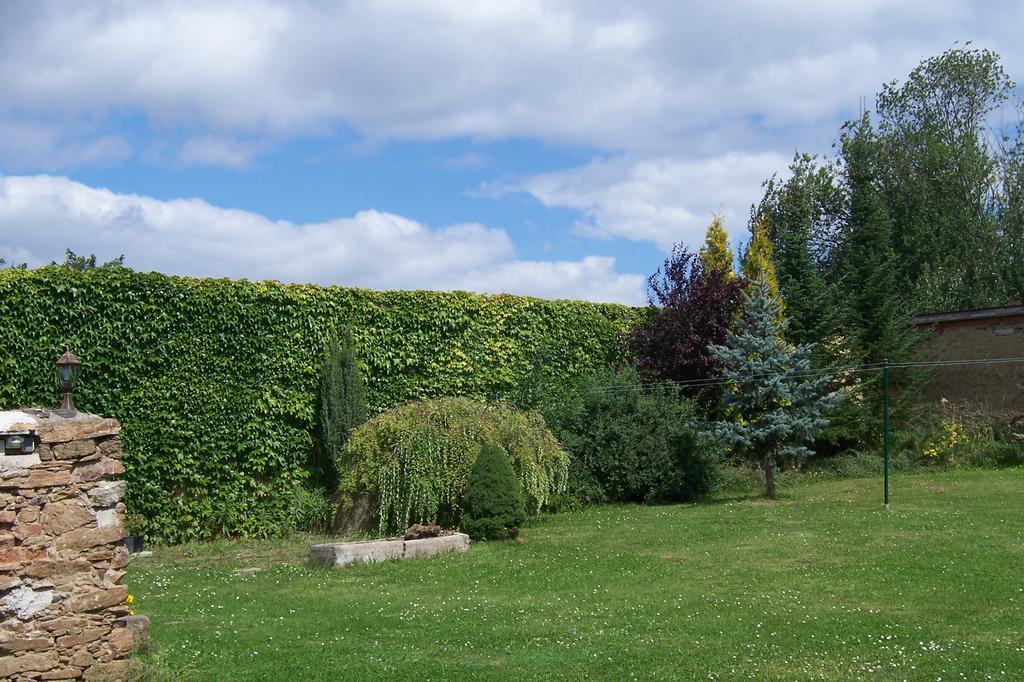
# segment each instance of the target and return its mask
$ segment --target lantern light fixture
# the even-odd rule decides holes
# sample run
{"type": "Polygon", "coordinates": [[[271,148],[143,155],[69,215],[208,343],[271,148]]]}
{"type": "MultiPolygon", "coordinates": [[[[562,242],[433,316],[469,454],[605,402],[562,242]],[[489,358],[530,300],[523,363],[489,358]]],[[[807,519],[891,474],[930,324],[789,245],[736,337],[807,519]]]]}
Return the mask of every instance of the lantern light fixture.
{"type": "Polygon", "coordinates": [[[56,375],[58,384],[63,394],[62,406],[55,413],[65,417],[77,414],[77,409],[74,404],[72,394],[80,374],[81,361],[67,348],[56,362],[56,375]]]}

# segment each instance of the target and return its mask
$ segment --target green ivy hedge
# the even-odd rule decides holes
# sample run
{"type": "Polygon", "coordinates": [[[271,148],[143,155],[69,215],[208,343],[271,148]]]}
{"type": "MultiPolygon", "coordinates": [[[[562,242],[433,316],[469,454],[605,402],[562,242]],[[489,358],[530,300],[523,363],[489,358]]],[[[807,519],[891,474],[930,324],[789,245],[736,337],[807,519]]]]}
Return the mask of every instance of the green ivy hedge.
{"type": "Polygon", "coordinates": [[[290,494],[305,481],[310,459],[314,396],[330,329],[350,323],[365,366],[371,412],[380,411],[412,399],[454,395],[488,398],[509,393],[530,374],[535,357],[543,356],[545,381],[560,382],[613,362],[619,354],[618,337],[638,312],[622,305],[419,291],[380,292],[336,287],[176,277],[114,268],[79,272],[48,266],[39,270],[0,270],[0,408],[59,404],[52,363],[67,345],[84,361],[76,402],[81,410],[117,417],[123,424],[129,517],[134,529],[153,541],[175,542],[229,535],[272,535],[285,527],[290,494]]]}

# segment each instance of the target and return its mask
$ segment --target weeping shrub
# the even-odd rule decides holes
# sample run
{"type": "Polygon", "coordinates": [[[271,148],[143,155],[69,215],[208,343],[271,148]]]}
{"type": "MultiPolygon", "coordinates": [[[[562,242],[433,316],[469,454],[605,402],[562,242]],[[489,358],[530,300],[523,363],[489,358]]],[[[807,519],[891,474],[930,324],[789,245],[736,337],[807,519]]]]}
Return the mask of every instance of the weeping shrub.
{"type": "Polygon", "coordinates": [[[507,456],[501,446],[488,442],[482,448],[472,467],[464,498],[464,506],[461,525],[462,530],[475,540],[490,540],[514,538],[518,535],[518,529],[525,521],[524,504],[519,485],[507,456]]]}
{"type": "Polygon", "coordinates": [[[569,459],[538,413],[519,411],[504,403],[489,404],[465,398],[442,398],[410,402],[379,415],[354,431],[336,459],[340,479],[339,489],[344,500],[359,492],[375,493],[379,500],[379,528],[382,533],[404,529],[410,522],[452,524],[459,520],[471,468],[483,445],[491,441],[505,449],[520,486],[528,513],[537,513],[566,487],[569,459]]]}

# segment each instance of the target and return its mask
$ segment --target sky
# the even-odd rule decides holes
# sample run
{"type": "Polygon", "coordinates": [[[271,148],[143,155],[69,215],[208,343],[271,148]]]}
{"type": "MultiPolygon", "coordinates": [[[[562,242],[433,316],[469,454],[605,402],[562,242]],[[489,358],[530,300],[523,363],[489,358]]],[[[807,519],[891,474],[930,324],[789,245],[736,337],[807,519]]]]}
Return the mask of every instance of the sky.
{"type": "Polygon", "coordinates": [[[679,2],[392,0],[171,2],[7,0],[0,4],[0,257],[35,266],[62,259],[65,249],[107,260],[122,254],[133,269],[184,275],[276,280],[386,289],[452,289],[644,304],[645,282],[677,243],[697,248],[713,215],[721,214],[735,245],[746,240],[749,214],[766,178],[785,171],[795,151],[830,154],[839,127],[888,81],[904,78],[920,61],[966,41],[998,52],[1011,79],[1024,80],[1024,3],[1014,0],[679,2]]]}

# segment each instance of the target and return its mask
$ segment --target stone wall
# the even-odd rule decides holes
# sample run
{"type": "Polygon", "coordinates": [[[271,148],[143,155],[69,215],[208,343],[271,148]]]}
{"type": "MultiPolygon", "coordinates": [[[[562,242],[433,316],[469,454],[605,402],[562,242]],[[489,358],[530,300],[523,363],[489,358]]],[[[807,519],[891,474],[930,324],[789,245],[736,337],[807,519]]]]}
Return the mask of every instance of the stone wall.
{"type": "Polygon", "coordinates": [[[39,442],[34,453],[0,456],[0,680],[102,679],[123,677],[129,664],[124,658],[148,632],[148,619],[130,616],[127,587],[121,583],[130,554],[120,543],[125,538],[122,472],[119,422],[83,413],[67,419],[45,410],[0,412],[0,432],[34,431],[39,442]]]}

